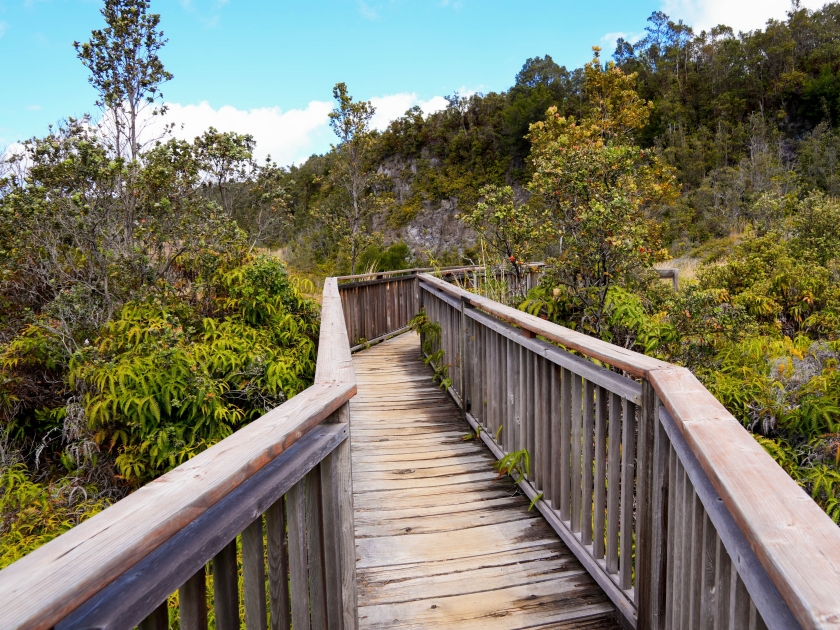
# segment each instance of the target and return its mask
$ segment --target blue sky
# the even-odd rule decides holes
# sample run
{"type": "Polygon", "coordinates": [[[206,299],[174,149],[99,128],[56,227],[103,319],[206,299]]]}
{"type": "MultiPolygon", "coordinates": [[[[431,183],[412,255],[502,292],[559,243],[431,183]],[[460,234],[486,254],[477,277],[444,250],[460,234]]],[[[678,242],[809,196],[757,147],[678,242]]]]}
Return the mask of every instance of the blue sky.
{"type": "MultiPolygon", "coordinates": [[[[334,82],[345,81],[356,98],[371,99],[380,111],[375,123],[381,127],[415,103],[430,111],[441,106],[443,94],[497,91],[509,88],[526,58],[549,53],[557,62],[574,68],[589,60],[591,45],[602,45],[611,53],[617,33],[631,38],[641,33],[651,12],[660,9],[701,28],[722,22],[744,29],[761,27],[769,16],[782,17],[790,0],[602,0],[595,2],[560,0],[314,0],[303,1],[207,0],[152,0],[152,11],[162,15],[161,26],[170,41],[160,55],[175,77],[163,90],[173,121],[183,125],[176,133],[189,139],[209,125],[256,135],[261,155],[269,151],[282,164],[328,149],[331,139],[326,119],[334,82]]],[[[94,93],[88,85],[86,70],[76,58],[71,42],[88,38],[92,29],[101,27],[100,0],[0,0],[0,69],[3,79],[0,94],[0,148],[26,137],[45,134],[48,125],[66,116],[93,110],[94,93]]]]}

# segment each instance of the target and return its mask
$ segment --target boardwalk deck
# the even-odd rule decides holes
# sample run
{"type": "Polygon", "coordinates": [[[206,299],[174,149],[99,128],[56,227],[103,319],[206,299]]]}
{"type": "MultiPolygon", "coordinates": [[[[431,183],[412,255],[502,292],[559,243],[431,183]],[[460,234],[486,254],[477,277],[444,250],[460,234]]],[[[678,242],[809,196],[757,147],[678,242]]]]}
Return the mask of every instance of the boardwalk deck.
{"type": "Polygon", "coordinates": [[[499,479],[491,466],[494,458],[481,443],[462,441],[469,428],[454,403],[431,380],[431,372],[419,360],[419,338],[410,332],[353,356],[359,394],[350,402],[360,628],[617,628],[614,609],[606,596],[536,511],[528,512],[528,500],[517,493],[509,479],[499,479]]]}

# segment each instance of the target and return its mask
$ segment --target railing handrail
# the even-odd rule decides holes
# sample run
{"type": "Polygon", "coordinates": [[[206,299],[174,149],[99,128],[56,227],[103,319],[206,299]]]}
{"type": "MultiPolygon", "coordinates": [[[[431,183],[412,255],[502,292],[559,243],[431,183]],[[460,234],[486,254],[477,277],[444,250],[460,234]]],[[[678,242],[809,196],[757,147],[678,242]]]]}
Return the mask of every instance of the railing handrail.
{"type": "Polygon", "coordinates": [[[328,279],[325,286],[315,384],[215,445],[14,563],[0,572],[0,625],[11,628],[44,629],[52,627],[241,485],[319,424],[341,408],[357,392],[342,308],[335,279],[328,279]]]}
{"type": "MultiPolygon", "coordinates": [[[[383,278],[398,275],[413,275],[421,273],[435,272],[439,272],[445,275],[450,275],[455,273],[487,269],[487,265],[474,265],[468,266],[460,265],[440,268],[432,267],[415,268],[368,273],[343,276],[339,276],[334,279],[339,281],[363,279],[364,278],[383,278]]],[[[532,268],[537,268],[544,267],[546,263],[540,262],[533,262],[523,265],[532,268]]]]}
{"type": "Polygon", "coordinates": [[[703,386],[689,370],[616,346],[474,294],[427,274],[419,274],[424,282],[498,318],[649,382],[676,425],[772,581],[800,624],[808,628],[840,627],[840,529],[747,432],[744,428],[703,386]]]}

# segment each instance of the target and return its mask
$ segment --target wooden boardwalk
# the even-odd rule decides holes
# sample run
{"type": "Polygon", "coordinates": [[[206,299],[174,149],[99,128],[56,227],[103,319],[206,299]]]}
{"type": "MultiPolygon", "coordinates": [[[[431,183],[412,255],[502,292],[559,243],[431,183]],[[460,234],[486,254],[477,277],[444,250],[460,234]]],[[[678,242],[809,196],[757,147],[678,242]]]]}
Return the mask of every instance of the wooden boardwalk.
{"type": "Polygon", "coordinates": [[[528,511],[528,500],[519,494],[509,478],[497,479],[492,455],[481,442],[462,440],[470,430],[457,407],[431,380],[431,371],[419,359],[419,337],[411,332],[354,355],[358,394],[351,401],[351,433],[360,628],[618,628],[612,603],[536,511],[528,511]]]}

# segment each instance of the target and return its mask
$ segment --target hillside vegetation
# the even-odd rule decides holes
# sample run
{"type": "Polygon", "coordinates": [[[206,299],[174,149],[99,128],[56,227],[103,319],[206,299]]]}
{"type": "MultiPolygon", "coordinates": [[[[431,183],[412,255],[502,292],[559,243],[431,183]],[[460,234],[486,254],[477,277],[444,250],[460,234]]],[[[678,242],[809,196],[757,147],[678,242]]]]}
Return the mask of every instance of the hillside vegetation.
{"type": "Polygon", "coordinates": [[[656,12],[640,42],[619,41],[611,59],[597,48],[586,66],[568,71],[547,56],[527,59],[509,91],[448,97],[446,109],[426,116],[415,107],[380,132],[369,128],[375,109],[339,82],[330,121],[337,138],[335,149],[291,167],[255,162],[253,137],[210,129],[190,142],[138,134],[144,115],[166,115],[160,89],[171,78],[158,55],[166,43],[146,0],[105,0],[104,27],[75,48],[98,95],[97,116],[63,121],[0,162],[0,568],[216,442],[307,386],[313,378],[318,328],[317,305],[307,298],[325,275],[429,265],[480,263],[509,266],[517,274],[528,260],[545,259],[548,271],[537,289],[512,299],[516,306],[566,326],[690,368],[835,521],[840,520],[840,132],[840,4],[814,12],[794,7],[786,20],[739,35],[722,26],[701,34],[656,12]],[[658,280],[652,267],[677,261],[688,269],[677,292],[658,280]]]}
{"type": "Polygon", "coordinates": [[[516,304],[553,321],[691,368],[770,453],[834,518],[840,521],[840,327],[840,201],[840,132],[840,4],[830,4],[815,12],[794,7],[784,21],[769,21],[764,29],[739,34],[724,26],[699,33],[659,12],[652,14],[645,36],[635,44],[619,40],[611,59],[604,60],[600,50],[586,67],[568,71],[547,56],[528,59],[507,92],[448,97],[448,108],[425,117],[416,107],[381,132],[368,132],[365,149],[367,214],[359,226],[365,239],[353,261],[341,232],[318,219],[347,197],[330,173],[343,161],[340,149],[288,169],[290,225],[281,243],[292,266],[324,274],[427,264],[494,263],[519,267],[524,260],[545,259],[552,269],[541,286],[516,304]],[[678,292],[657,281],[650,268],[655,264],[688,267],[678,292]]]}

